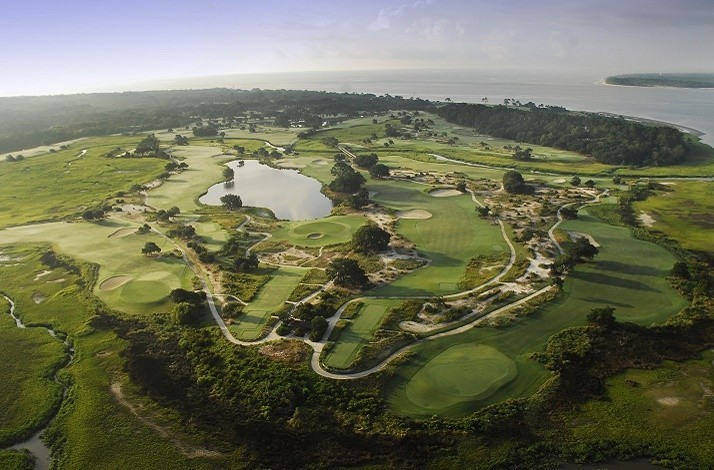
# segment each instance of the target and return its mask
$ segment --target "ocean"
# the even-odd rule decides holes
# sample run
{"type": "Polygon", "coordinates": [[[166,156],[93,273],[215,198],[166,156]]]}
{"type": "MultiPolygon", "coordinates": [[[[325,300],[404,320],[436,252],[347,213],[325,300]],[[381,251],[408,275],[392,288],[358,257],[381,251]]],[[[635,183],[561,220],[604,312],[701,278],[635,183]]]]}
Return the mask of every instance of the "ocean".
{"type": "Polygon", "coordinates": [[[504,99],[515,99],[525,103],[529,101],[539,104],[563,106],[571,110],[605,112],[666,122],[701,132],[701,141],[714,146],[714,89],[650,88],[611,86],[604,84],[604,77],[580,73],[568,74],[545,72],[459,70],[402,70],[390,71],[299,72],[264,74],[244,74],[156,81],[133,85],[131,89],[163,89],[223,87],[245,89],[259,88],[268,89],[297,89],[339,92],[360,92],[396,95],[442,101],[449,97],[452,101],[480,103],[484,97],[492,104],[502,103],[504,99]]]}

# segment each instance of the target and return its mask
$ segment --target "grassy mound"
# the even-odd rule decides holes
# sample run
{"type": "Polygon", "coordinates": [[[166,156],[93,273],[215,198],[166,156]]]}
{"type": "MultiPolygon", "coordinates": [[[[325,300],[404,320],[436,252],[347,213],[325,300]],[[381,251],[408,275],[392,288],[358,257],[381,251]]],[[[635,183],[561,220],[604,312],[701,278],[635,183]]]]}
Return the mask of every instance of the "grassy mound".
{"type": "Polygon", "coordinates": [[[275,239],[279,239],[286,240],[298,246],[315,247],[344,243],[349,242],[355,230],[365,223],[365,219],[360,216],[337,216],[314,221],[292,222],[282,222],[280,228],[272,234],[275,239]]]}
{"type": "Polygon", "coordinates": [[[515,378],[517,374],[516,363],[497,350],[488,346],[468,343],[452,346],[429,360],[412,378],[406,385],[406,397],[419,409],[439,411],[465,400],[475,400],[487,398],[501,387],[515,378]]]}

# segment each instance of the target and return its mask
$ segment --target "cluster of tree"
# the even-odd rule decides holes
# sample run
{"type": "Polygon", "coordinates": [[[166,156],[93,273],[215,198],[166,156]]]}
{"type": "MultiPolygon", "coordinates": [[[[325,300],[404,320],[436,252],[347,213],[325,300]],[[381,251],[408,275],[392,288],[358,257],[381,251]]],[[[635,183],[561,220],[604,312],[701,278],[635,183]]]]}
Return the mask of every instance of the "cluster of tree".
{"type": "Polygon", "coordinates": [[[221,203],[226,209],[231,210],[237,210],[241,209],[243,205],[241,197],[237,195],[231,194],[226,194],[220,198],[221,203]]]}
{"type": "Polygon", "coordinates": [[[25,160],[23,155],[12,156],[14,155],[7,155],[5,158],[6,161],[11,162],[17,162],[25,160]]]}
{"type": "Polygon", "coordinates": [[[551,272],[556,275],[562,274],[565,270],[569,270],[573,268],[578,264],[584,262],[584,259],[592,260],[599,252],[599,248],[594,245],[585,237],[578,237],[569,247],[566,253],[556,259],[550,268],[551,272]]]}
{"type": "Polygon", "coordinates": [[[158,138],[153,134],[149,134],[141,141],[137,145],[135,150],[135,154],[140,155],[158,154],[160,150],[160,142],[158,138]]]}
{"type": "Polygon", "coordinates": [[[505,191],[512,194],[534,194],[535,188],[531,185],[526,184],[522,176],[522,174],[514,170],[509,170],[504,173],[502,180],[505,191]]]}
{"type": "Polygon", "coordinates": [[[219,135],[219,130],[217,126],[213,124],[207,124],[209,125],[195,126],[192,129],[193,135],[196,137],[211,137],[219,135]]]}
{"type": "Polygon", "coordinates": [[[111,206],[105,204],[97,206],[90,207],[84,210],[81,215],[84,220],[91,221],[102,220],[105,216],[107,212],[111,211],[111,206]]]}
{"type": "Polygon", "coordinates": [[[157,221],[164,222],[169,222],[172,218],[176,216],[180,213],[180,209],[176,206],[173,206],[167,210],[161,209],[158,210],[155,215],[157,221]]]}
{"type": "Polygon", "coordinates": [[[385,251],[388,247],[391,237],[391,235],[385,230],[373,223],[370,223],[361,227],[353,234],[351,242],[353,249],[358,252],[365,253],[372,253],[385,251]]]}
{"type": "Polygon", "coordinates": [[[363,289],[370,285],[370,283],[364,270],[356,260],[348,258],[340,258],[332,261],[328,266],[326,272],[329,277],[333,279],[336,285],[352,289],[363,289]]]}
{"type": "Polygon", "coordinates": [[[206,304],[206,297],[202,292],[190,291],[179,288],[171,291],[170,295],[170,299],[176,304],[173,310],[173,317],[175,322],[181,325],[188,326],[199,326],[205,314],[206,304]]]}
{"type": "Polygon", "coordinates": [[[337,161],[331,170],[331,174],[336,177],[329,185],[329,187],[332,191],[349,194],[354,194],[364,185],[366,181],[362,174],[356,171],[347,163],[343,161],[337,161]]]}
{"type": "Polygon", "coordinates": [[[185,146],[189,145],[189,143],[188,138],[182,135],[178,134],[174,136],[174,144],[177,145],[181,146],[185,146]]]}
{"type": "Polygon", "coordinates": [[[196,231],[194,226],[190,225],[184,225],[182,224],[168,231],[168,235],[171,237],[176,237],[186,241],[189,241],[197,237],[196,231]]]}
{"type": "Polygon", "coordinates": [[[152,241],[147,241],[141,251],[141,253],[148,256],[151,255],[160,253],[162,251],[161,249],[156,243],[152,241]]]}
{"type": "Polygon", "coordinates": [[[476,104],[449,104],[435,110],[436,114],[450,122],[474,128],[480,133],[513,140],[574,151],[592,156],[598,162],[616,165],[670,165],[684,161],[688,152],[683,133],[674,128],[650,126],[619,118],[587,113],[554,112],[550,109],[533,108],[526,110],[501,106],[492,107],[476,104]]]}
{"type": "Polygon", "coordinates": [[[374,153],[364,155],[357,155],[355,158],[355,164],[361,168],[367,169],[373,178],[387,178],[390,174],[390,169],[385,165],[378,162],[378,156],[374,153]]]}

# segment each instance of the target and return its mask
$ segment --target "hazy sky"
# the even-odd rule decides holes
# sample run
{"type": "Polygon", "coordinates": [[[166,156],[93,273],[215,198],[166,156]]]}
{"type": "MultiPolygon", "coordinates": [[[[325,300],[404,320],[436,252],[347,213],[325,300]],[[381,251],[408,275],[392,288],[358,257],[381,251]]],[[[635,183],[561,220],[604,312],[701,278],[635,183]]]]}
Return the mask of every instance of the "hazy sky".
{"type": "Polygon", "coordinates": [[[3,33],[0,49],[3,71],[0,77],[0,96],[78,91],[111,84],[165,78],[259,72],[369,69],[462,68],[582,71],[599,75],[646,71],[714,71],[714,0],[340,0],[0,0],[0,26],[3,33]]]}

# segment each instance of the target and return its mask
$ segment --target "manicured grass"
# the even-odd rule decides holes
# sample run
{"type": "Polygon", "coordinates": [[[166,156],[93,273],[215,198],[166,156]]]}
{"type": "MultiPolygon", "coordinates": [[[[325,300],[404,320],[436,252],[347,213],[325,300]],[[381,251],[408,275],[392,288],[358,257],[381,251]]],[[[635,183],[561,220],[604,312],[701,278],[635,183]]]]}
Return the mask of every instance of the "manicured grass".
{"type": "Polygon", "coordinates": [[[163,172],[165,160],[154,158],[108,158],[102,156],[117,147],[132,150],[142,137],[111,136],[86,139],[73,145],[70,149],[26,159],[19,162],[3,162],[0,173],[0,226],[19,225],[32,221],[56,219],[71,215],[79,215],[86,207],[95,205],[120,191],[128,191],[133,184],[147,183],[163,172]],[[79,156],[83,149],[88,149],[84,155],[79,156]]]}
{"type": "Polygon", "coordinates": [[[221,249],[230,236],[231,235],[217,223],[213,222],[198,222],[190,224],[195,227],[197,234],[202,238],[206,248],[210,251],[217,251],[221,249]]]}
{"type": "Polygon", "coordinates": [[[714,226],[714,185],[709,182],[699,182],[695,181],[687,182],[678,181],[667,187],[669,191],[663,192],[658,192],[644,201],[636,202],[634,208],[637,215],[643,211],[655,219],[653,229],[662,231],[668,236],[674,238],[686,249],[706,251],[710,253],[714,252],[714,237],[712,233],[714,226]]]}
{"type": "Polygon", "coordinates": [[[315,247],[325,246],[349,242],[353,234],[356,230],[368,221],[365,216],[350,215],[348,216],[334,216],[314,221],[284,222],[279,222],[279,229],[272,233],[273,239],[280,240],[286,240],[298,246],[315,247]]]}
{"type": "Polygon", "coordinates": [[[368,295],[381,296],[422,296],[450,294],[459,291],[458,284],[464,277],[465,268],[473,257],[483,254],[488,255],[506,252],[507,248],[499,227],[479,218],[475,211],[475,204],[468,195],[463,195],[448,197],[434,197],[424,192],[426,186],[413,183],[391,181],[387,182],[371,180],[368,184],[368,189],[376,192],[374,199],[385,206],[399,210],[424,209],[431,213],[433,217],[424,220],[410,219],[400,219],[395,227],[399,233],[416,244],[418,251],[432,261],[430,265],[403,276],[390,284],[370,291],[368,295]]]}
{"type": "Polygon", "coordinates": [[[607,400],[591,400],[578,409],[564,415],[564,422],[573,423],[572,437],[583,440],[620,442],[634,446],[648,444],[660,449],[671,450],[693,456],[699,460],[702,468],[714,468],[714,448],[711,444],[711,437],[714,433],[714,422],[711,418],[714,407],[710,391],[714,386],[714,352],[708,351],[699,359],[681,363],[665,362],[659,368],[651,370],[629,370],[607,381],[607,400]]]}
{"type": "Polygon", "coordinates": [[[354,317],[341,333],[339,339],[334,346],[325,356],[323,360],[328,367],[339,369],[346,369],[353,363],[362,347],[370,341],[389,309],[401,301],[388,299],[369,299],[364,302],[354,317]]]}
{"type": "MultiPolygon", "coordinates": [[[[52,373],[65,359],[65,347],[59,339],[51,337],[44,327],[18,329],[14,320],[9,314],[10,307],[5,298],[0,298],[0,369],[0,446],[4,446],[17,438],[28,437],[41,428],[49,419],[61,400],[62,387],[51,379],[52,373]]],[[[0,275],[4,278],[8,273],[0,266],[0,275]]],[[[15,314],[22,314],[18,309],[15,314]]]]}
{"type": "Polygon", "coordinates": [[[171,148],[172,155],[188,164],[188,169],[176,175],[172,176],[159,187],[149,191],[148,203],[153,207],[166,210],[173,206],[177,206],[184,213],[194,211],[199,208],[198,198],[207,191],[210,186],[222,180],[222,173],[225,162],[236,159],[235,156],[225,155],[221,147],[197,145],[191,145],[171,148]]]}
{"type": "MultiPolygon", "coordinates": [[[[567,327],[584,324],[586,315],[593,307],[608,306],[616,307],[615,316],[621,321],[630,321],[646,325],[664,320],[687,305],[687,301],[678,295],[667,283],[665,277],[675,260],[673,256],[659,246],[632,238],[627,229],[606,224],[581,210],[577,220],[568,221],[562,225],[563,229],[590,234],[601,245],[600,252],[594,261],[579,266],[566,279],[561,297],[545,305],[536,313],[510,326],[503,328],[481,327],[453,336],[426,342],[414,349],[414,355],[403,365],[398,367],[394,376],[386,386],[385,395],[394,410],[403,414],[422,417],[434,414],[434,410],[429,410],[412,402],[406,392],[410,382],[430,360],[456,344],[479,344],[492,347],[516,363],[518,376],[486,398],[465,399],[437,412],[446,416],[464,416],[481,407],[509,398],[530,396],[550,374],[529,358],[531,353],[542,350],[549,336],[567,327]]],[[[440,400],[439,395],[435,393],[433,399],[440,400]]]]}
{"type": "MultiPolygon", "coordinates": [[[[249,130],[241,130],[237,128],[223,130],[225,133],[225,139],[236,139],[257,140],[262,142],[267,141],[276,146],[285,146],[295,142],[297,139],[297,134],[305,130],[302,128],[290,128],[290,129],[258,125],[258,132],[251,133],[249,130]]],[[[265,145],[261,145],[265,148],[270,148],[265,145]]]]}
{"type": "Polygon", "coordinates": [[[124,222],[110,220],[97,223],[50,223],[11,228],[0,232],[0,243],[42,242],[51,243],[60,251],[80,260],[99,264],[98,281],[93,292],[110,306],[129,313],[154,313],[167,310],[172,306],[166,296],[170,290],[178,287],[191,288],[193,274],[180,257],[174,257],[167,253],[159,257],[148,257],[141,254],[141,250],[146,242],[153,241],[165,251],[173,251],[173,245],[165,239],[153,233],[142,235],[110,236],[132,226],[124,222]],[[126,283],[112,289],[103,289],[102,284],[105,280],[120,275],[132,278],[126,283]]]}
{"type": "Polygon", "coordinates": [[[410,401],[421,408],[438,412],[466,400],[481,399],[487,398],[517,375],[516,363],[495,349],[487,346],[474,344],[460,344],[449,348],[434,357],[421,368],[408,383],[405,392],[410,401]]]}
{"type": "Polygon", "coordinates": [[[308,271],[306,269],[281,267],[271,273],[271,278],[260,290],[253,301],[245,307],[237,322],[230,326],[230,330],[238,339],[247,340],[257,339],[261,334],[263,328],[272,314],[285,305],[286,301],[308,271]]]}

